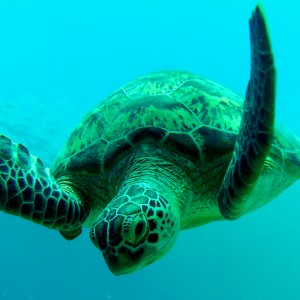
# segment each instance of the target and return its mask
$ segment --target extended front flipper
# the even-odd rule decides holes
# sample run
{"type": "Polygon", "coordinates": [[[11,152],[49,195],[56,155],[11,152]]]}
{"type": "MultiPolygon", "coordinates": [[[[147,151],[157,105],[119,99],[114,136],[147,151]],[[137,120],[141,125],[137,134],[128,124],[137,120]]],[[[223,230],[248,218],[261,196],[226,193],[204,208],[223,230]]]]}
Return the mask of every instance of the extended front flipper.
{"type": "Polygon", "coordinates": [[[250,20],[251,60],[251,77],[248,85],[239,135],[236,142],[232,158],[220,189],[218,200],[220,210],[223,216],[228,219],[235,219],[242,215],[247,210],[249,197],[250,197],[272,144],[273,134],[276,77],[273,57],[265,20],[260,7],[258,5],[250,20]]]}
{"type": "Polygon", "coordinates": [[[65,238],[71,238],[80,233],[81,226],[87,216],[86,210],[82,203],[77,199],[75,195],[70,195],[59,188],[54,178],[50,175],[49,170],[44,167],[42,162],[36,157],[30,154],[27,149],[23,145],[14,143],[7,137],[0,135],[0,210],[10,214],[15,215],[63,232],[62,233],[65,238]]]}

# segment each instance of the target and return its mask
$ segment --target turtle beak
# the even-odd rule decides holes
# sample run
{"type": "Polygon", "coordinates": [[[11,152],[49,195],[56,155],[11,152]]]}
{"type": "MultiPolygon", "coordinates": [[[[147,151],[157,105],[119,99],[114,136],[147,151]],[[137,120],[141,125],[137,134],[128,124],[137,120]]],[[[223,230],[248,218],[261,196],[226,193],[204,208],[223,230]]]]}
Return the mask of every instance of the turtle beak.
{"type": "Polygon", "coordinates": [[[116,255],[111,253],[112,249],[108,248],[101,252],[107,264],[107,265],[112,273],[117,276],[126,274],[131,273],[135,270],[134,269],[133,266],[129,266],[128,263],[128,255],[125,253],[120,252],[116,255]]]}
{"type": "Polygon", "coordinates": [[[150,264],[156,260],[152,257],[145,258],[143,254],[144,254],[143,248],[141,248],[135,252],[133,252],[125,247],[120,247],[116,254],[115,248],[107,247],[102,253],[107,264],[110,270],[113,274],[117,276],[132,273],[150,264]]]}
{"type": "Polygon", "coordinates": [[[122,243],[111,246],[108,242],[108,229],[105,222],[101,222],[91,228],[90,237],[95,246],[101,251],[106,262],[109,268],[114,275],[119,275],[131,273],[137,269],[136,264],[140,265],[139,261],[144,251],[142,247],[137,250],[133,252],[127,246],[122,243]]]}

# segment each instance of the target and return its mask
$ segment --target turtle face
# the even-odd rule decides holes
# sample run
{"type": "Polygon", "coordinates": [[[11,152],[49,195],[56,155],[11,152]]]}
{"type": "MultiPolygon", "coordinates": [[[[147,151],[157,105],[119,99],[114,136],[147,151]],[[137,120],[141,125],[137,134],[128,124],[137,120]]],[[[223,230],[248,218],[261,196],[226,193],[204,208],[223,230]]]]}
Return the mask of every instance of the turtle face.
{"type": "Polygon", "coordinates": [[[102,212],[91,230],[90,236],[94,244],[101,250],[106,261],[111,271],[116,275],[126,274],[137,270],[153,262],[166,253],[174,245],[179,228],[179,221],[167,200],[156,192],[139,185],[133,185],[128,188],[121,190],[119,194],[102,212]]]}

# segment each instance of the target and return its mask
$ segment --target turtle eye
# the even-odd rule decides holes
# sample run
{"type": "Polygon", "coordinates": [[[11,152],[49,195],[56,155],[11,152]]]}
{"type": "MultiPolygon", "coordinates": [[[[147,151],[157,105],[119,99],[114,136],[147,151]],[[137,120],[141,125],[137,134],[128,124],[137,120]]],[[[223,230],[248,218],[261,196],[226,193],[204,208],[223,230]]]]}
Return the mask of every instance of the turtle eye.
{"type": "Polygon", "coordinates": [[[145,240],[149,231],[149,228],[148,223],[144,215],[143,214],[139,214],[137,215],[130,215],[124,220],[122,234],[123,237],[126,242],[135,246],[139,245],[139,244],[145,240]]]}
{"type": "Polygon", "coordinates": [[[136,237],[140,236],[143,232],[145,225],[143,221],[141,220],[139,220],[135,228],[135,233],[136,237]]]}

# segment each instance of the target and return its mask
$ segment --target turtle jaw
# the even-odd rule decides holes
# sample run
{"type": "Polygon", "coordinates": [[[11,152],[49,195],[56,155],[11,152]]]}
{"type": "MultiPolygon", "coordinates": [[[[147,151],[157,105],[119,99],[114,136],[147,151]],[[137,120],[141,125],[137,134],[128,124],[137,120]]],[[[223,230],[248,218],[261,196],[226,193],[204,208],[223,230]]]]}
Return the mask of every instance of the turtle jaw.
{"type": "Polygon", "coordinates": [[[108,248],[102,252],[106,262],[110,270],[113,274],[117,276],[129,274],[134,272],[154,262],[156,259],[153,254],[147,258],[143,259],[144,250],[145,249],[141,248],[134,253],[129,249],[124,248],[118,251],[117,256],[112,248],[108,248]]]}
{"type": "Polygon", "coordinates": [[[142,244],[135,248],[131,245],[122,242],[118,247],[114,247],[108,246],[101,251],[106,262],[111,272],[116,276],[129,274],[134,272],[151,264],[167,253],[173,246],[176,240],[177,236],[177,232],[172,232],[171,236],[166,236],[164,241],[161,240],[162,246],[158,248],[158,245],[152,245],[146,241],[142,244]]]}
{"type": "Polygon", "coordinates": [[[134,272],[151,264],[167,253],[173,246],[177,238],[177,235],[179,231],[179,226],[174,227],[167,233],[157,235],[157,237],[152,238],[153,234],[149,233],[146,240],[140,244],[134,245],[123,240],[117,245],[111,246],[109,241],[103,241],[103,238],[107,239],[107,233],[99,234],[99,227],[103,227],[100,223],[91,229],[91,238],[96,247],[100,249],[107,264],[111,272],[117,276],[134,272]],[[106,246],[104,248],[103,246],[105,242],[106,246]]]}

